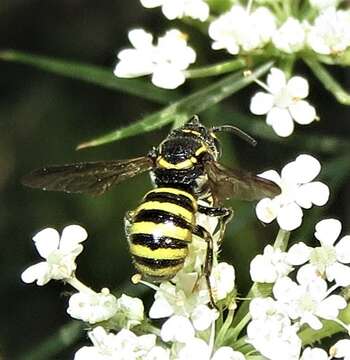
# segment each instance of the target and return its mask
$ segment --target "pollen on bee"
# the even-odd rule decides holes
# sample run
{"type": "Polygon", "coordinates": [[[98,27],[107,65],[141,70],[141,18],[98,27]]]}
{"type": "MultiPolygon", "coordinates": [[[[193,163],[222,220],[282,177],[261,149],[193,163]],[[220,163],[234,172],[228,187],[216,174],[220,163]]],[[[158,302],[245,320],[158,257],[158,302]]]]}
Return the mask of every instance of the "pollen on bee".
{"type": "Polygon", "coordinates": [[[131,278],[132,283],[136,285],[137,284],[142,280],[142,275],[140,274],[134,274],[131,278]]]}

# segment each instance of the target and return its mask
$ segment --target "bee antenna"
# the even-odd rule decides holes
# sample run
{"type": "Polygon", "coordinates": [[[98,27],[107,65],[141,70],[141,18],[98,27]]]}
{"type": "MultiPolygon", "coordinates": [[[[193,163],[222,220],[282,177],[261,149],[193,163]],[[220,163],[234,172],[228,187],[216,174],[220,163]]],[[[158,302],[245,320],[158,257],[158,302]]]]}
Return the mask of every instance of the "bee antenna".
{"type": "Polygon", "coordinates": [[[218,132],[229,132],[234,134],[238,136],[242,139],[249,143],[250,145],[255,146],[257,145],[257,141],[252,137],[242,130],[234,126],[230,125],[221,125],[223,126],[214,127],[211,129],[213,133],[218,132]]]}

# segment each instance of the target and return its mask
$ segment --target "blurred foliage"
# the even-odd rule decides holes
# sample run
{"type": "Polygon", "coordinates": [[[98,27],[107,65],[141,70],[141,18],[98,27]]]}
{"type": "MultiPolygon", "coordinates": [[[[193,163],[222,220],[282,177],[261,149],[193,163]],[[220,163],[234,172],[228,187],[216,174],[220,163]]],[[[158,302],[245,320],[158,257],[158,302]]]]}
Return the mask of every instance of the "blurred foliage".
{"type": "MultiPolygon", "coordinates": [[[[77,161],[130,158],[144,154],[163,139],[170,129],[170,124],[147,134],[126,138],[107,145],[75,152],[76,146],[84,141],[129,125],[162,109],[165,104],[197,92],[226,78],[193,79],[175,93],[156,89],[145,79],[121,81],[111,77],[116,51],[127,44],[127,30],[139,25],[161,34],[167,25],[160,12],[143,9],[137,0],[126,2],[108,0],[101,3],[89,0],[33,1],[7,0],[0,3],[1,48],[0,59],[13,60],[14,53],[7,49],[19,51],[23,61],[31,54],[38,54],[49,59],[66,59],[73,68],[62,77],[36,63],[37,68],[7,61],[1,62],[0,135],[0,219],[1,249],[0,253],[3,324],[0,331],[0,358],[66,359],[85,339],[80,336],[80,327],[71,322],[65,311],[70,289],[62,284],[53,282],[42,288],[20,283],[20,273],[29,265],[39,260],[31,241],[31,236],[43,227],[52,226],[60,229],[68,223],[80,223],[87,228],[89,235],[84,252],[78,257],[78,275],[84,282],[98,290],[105,286],[118,291],[124,290],[130,295],[143,295],[147,303],[150,295],[140,286],[131,286],[129,279],[133,273],[123,228],[123,216],[128,209],[133,208],[151,184],[147,174],[124,183],[99,198],[57,193],[47,193],[23,188],[20,183],[21,176],[34,168],[49,164],[77,161]],[[77,68],[78,63],[85,64],[86,81],[78,81],[77,68]],[[95,69],[101,82],[88,77],[95,69]]],[[[307,67],[297,64],[295,72],[309,77],[311,88],[311,100],[316,107],[322,121],[300,129],[288,139],[277,138],[265,124],[263,118],[249,116],[248,105],[255,86],[244,89],[219,104],[186,110],[197,111],[207,125],[230,123],[240,127],[257,138],[259,145],[255,149],[243,142],[223,134],[224,162],[232,167],[242,167],[256,172],[271,168],[280,169],[286,162],[295,158],[297,154],[307,152],[319,158],[324,166],[321,176],[331,187],[331,199],[327,208],[315,209],[305,214],[305,225],[291,236],[291,242],[302,240],[313,243],[313,225],[323,216],[336,216],[342,220],[345,232],[350,231],[349,220],[350,125],[348,108],[338,103],[323,88],[307,67]]],[[[244,295],[249,286],[249,262],[254,255],[275,238],[278,228],[274,225],[264,226],[255,219],[253,204],[231,201],[236,213],[228,228],[221,257],[236,266],[239,292],[244,295]]],[[[174,22],[190,33],[191,44],[198,50],[203,63],[209,64],[227,60],[226,54],[209,52],[208,38],[184,24],[174,22]]],[[[344,68],[331,72],[345,87],[350,88],[349,73],[344,68]]]]}

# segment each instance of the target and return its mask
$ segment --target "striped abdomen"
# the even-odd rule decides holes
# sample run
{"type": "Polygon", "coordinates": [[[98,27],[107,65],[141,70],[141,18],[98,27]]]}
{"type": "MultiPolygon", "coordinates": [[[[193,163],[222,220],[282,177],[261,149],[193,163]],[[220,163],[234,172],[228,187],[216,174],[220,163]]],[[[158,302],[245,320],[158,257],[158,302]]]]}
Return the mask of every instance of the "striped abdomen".
{"type": "Polygon", "coordinates": [[[195,198],[189,193],[183,190],[165,187],[161,187],[148,192],[145,196],[142,202],[131,215],[131,223],[128,228],[128,238],[130,247],[130,251],[136,268],[144,277],[154,281],[160,281],[171,279],[182,267],[188,252],[188,245],[192,239],[192,228],[194,224],[197,207],[195,198]]]}

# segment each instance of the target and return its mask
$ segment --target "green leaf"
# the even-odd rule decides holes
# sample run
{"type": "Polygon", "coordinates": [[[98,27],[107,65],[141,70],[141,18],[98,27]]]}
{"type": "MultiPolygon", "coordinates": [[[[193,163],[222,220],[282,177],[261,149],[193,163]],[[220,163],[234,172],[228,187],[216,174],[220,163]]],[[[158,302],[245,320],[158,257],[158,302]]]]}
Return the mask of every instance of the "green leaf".
{"type": "Polygon", "coordinates": [[[0,51],[0,60],[20,63],[32,66],[49,72],[68,77],[84,81],[110,89],[127,93],[162,104],[166,104],[179,98],[174,91],[170,91],[157,88],[151,84],[139,79],[125,79],[117,78],[113,73],[112,69],[105,68],[92,65],[58,59],[37,55],[12,50],[0,51]]]}
{"type": "Polygon", "coordinates": [[[249,75],[245,76],[242,72],[232,74],[174,103],[160,111],[152,114],[126,127],[113,131],[102,136],[79,145],[78,149],[106,144],[124,138],[157,129],[169,123],[176,122],[180,125],[186,122],[192,116],[205,110],[253,82],[257,78],[263,75],[269,70],[273,63],[267,62],[259,67],[249,75]]]}

